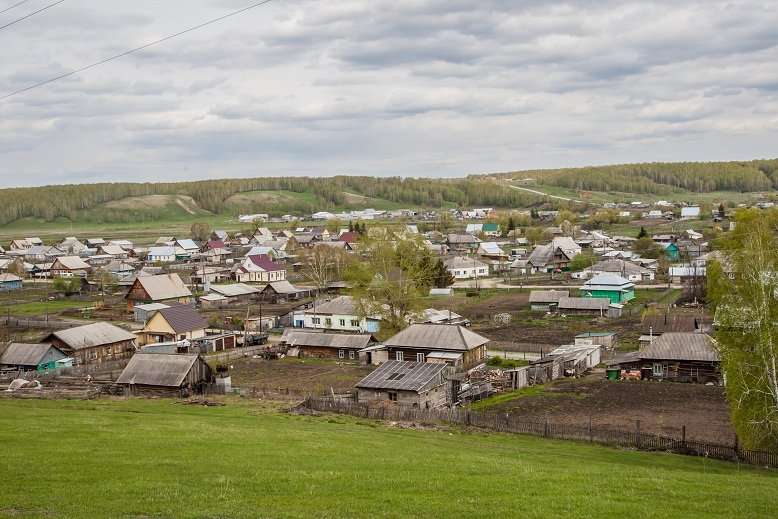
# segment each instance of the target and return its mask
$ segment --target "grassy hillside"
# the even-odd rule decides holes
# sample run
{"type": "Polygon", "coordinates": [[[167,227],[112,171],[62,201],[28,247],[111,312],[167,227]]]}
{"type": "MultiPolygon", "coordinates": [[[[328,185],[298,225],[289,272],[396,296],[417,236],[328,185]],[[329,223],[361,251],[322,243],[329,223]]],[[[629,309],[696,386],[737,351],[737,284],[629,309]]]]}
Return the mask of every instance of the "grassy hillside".
{"type": "Polygon", "coordinates": [[[169,400],[88,401],[84,402],[0,400],[0,442],[5,447],[0,465],[6,475],[0,495],[0,516],[27,517],[152,517],[156,518],[251,517],[555,517],[770,517],[778,506],[777,473],[697,458],[613,450],[581,444],[477,432],[405,430],[339,416],[303,417],[278,412],[271,404],[254,404],[232,398],[225,407],[178,406],[169,400]]]}

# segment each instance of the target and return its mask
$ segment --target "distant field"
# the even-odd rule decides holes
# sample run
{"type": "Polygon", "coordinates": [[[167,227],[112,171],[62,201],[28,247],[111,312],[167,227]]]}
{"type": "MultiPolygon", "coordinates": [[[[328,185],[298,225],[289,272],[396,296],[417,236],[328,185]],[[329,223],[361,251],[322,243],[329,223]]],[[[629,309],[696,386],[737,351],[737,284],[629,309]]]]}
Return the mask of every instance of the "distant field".
{"type": "Polygon", "coordinates": [[[169,400],[27,401],[0,399],[0,442],[5,447],[0,466],[6,476],[0,496],[0,516],[15,517],[121,518],[388,517],[450,518],[455,517],[772,517],[778,505],[777,472],[697,458],[616,450],[576,443],[478,432],[402,429],[337,415],[316,417],[290,415],[278,411],[276,406],[229,398],[225,407],[180,406],[169,400]]]}

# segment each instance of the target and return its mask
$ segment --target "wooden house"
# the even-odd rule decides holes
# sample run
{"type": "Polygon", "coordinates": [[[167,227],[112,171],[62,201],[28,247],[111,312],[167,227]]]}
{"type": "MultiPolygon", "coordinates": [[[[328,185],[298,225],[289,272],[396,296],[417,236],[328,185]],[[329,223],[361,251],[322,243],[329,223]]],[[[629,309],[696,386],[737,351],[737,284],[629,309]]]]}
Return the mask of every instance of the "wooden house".
{"type": "Polygon", "coordinates": [[[36,371],[51,371],[61,366],[64,360],[68,359],[67,354],[55,346],[49,343],[30,344],[20,343],[11,343],[0,356],[0,370],[36,371]]]}
{"type": "Polygon", "coordinates": [[[23,282],[22,278],[13,274],[5,273],[0,275],[0,292],[16,290],[23,288],[23,282]]]}
{"type": "Polygon", "coordinates": [[[285,302],[291,300],[296,300],[305,297],[310,297],[311,293],[311,288],[293,286],[290,282],[285,280],[270,283],[261,289],[260,294],[260,300],[267,301],[276,304],[285,302]]]}
{"type": "Polygon", "coordinates": [[[569,291],[563,290],[532,290],[530,294],[529,302],[532,310],[537,311],[556,311],[561,298],[565,297],[569,297],[569,291]]]}
{"type": "Polygon", "coordinates": [[[74,358],[76,364],[98,364],[104,362],[131,357],[136,352],[136,336],[126,330],[105,322],[99,322],[57,331],[47,336],[42,342],[51,344],[58,348],[69,356],[74,358]]]}
{"type": "Polygon", "coordinates": [[[371,373],[356,384],[358,403],[369,404],[380,401],[389,401],[403,406],[423,408],[439,408],[449,406],[452,402],[452,385],[446,376],[451,369],[446,364],[436,363],[397,361],[389,361],[384,363],[371,373]]]}
{"type": "Polygon", "coordinates": [[[125,388],[126,394],[136,396],[153,396],[186,397],[194,393],[200,393],[204,387],[212,382],[214,377],[210,367],[198,354],[138,353],[132,358],[119,377],[117,383],[125,388]]]}
{"type": "Polygon", "coordinates": [[[358,352],[375,342],[375,338],[370,334],[325,333],[295,330],[290,332],[286,339],[287,345],[291,348],[296,348],[300,357],[328,358],[344,360],[355,360],[359,358],[358,352]]]}
{"type": "Polygon", "coordinates": [[[609,299],[611,303],[624,303],[634,298],[634,283],[618,275],[611,273],[605,273],[594,277],[586,282],[581,288],[581,293],[583,298],[604,298],[609,299]]]}
{"type": "Polygon", "coordinates": [[[188,304],[193,302],[193,297],[191,292],[186,286],[178,275],[174,273],[148,276],[140,276],[136,278],[130,287],[125,298],[128,310],[132,311],[134,304],[145,304],[157,302],[169,303],[170,302],[176,302],[188,304]]]}
{"type": "Polygon", "coordinates": [[[557,306],[557,311],[566,315],[584,315],[616,318],[621,317],[622,313],[623,305],[612,303],[606,298],[587,298],[561,297],[557,306]]]}
{"type": "Polygon", "coordinates": [[[50,269],[50,276],[55,277],[59,276],[66,277],[71,277],[75,276],[84,277],[90,272],[91,266],[87,263],[77,256],[63,256],[61,257],[57,257],[53,262],[50,269]]]}
{"type": "Polygon", "coordinates": [[[210,285],[210,292],[221,296],[225,298],[228,304],[234,304],[249,303],[259,298],[260,289],[254,286],[247,285],[243,283],[231,283],[233,284],[217,285],[210,285]]]}
{"type": "Polygon", "coordinates": [[[472,366],[486,359],[486,343],[490,340],[459,325],[437,324],[413,324],[384,342],[388,357],[390,360],[426,362],[428,355],[437,352],[449,352],[461,355],[461,362],[456,363],[468,367],[472,366]]]}
{"type": "Polygon", "coordinates": [[[701,333],[666,332],[646,346],[631,358],[617,364],[620,370],[634,372],[640,371],[640,379],[682,382],[712,383],[719,383],[721,379],[721,373],[719,372],[720,358],[712,343],[711,339],[708,335],[701,333]]]}
{"type": "Polygon", "coordinates": [[[179,304],[160,309],[151,314],[143,328],[138,334],[139,343],[144,345],[149,343],[187,340],[191,341],[205,337],[208,324],[192,306],[179,304]]]}

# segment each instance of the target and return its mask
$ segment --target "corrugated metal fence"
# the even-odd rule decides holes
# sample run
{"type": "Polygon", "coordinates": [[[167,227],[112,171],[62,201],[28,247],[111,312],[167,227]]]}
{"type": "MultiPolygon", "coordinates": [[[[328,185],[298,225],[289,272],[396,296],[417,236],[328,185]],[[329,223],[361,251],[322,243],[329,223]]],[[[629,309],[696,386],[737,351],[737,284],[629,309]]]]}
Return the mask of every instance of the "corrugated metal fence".
{"type": "Polygon", "coordinates": [[[397,406],[370,407],[352,402],[328,398],[308,397],[303,404],[307,409],[345,414],[372,419],[411,422],[430,425],[449,424],[474,427],[509,433],[522,434],[551,438],[584,441],[602,445],[650,451],[662,451],[770,467],[778,467],[778,453],[743,450],[738,444],[726,445],[688,439],[663,436],[641,432],[638,421],[634,431],[629,431],[595,427],[552,423],[548,421],[530,421],[516,415],[478,412],[461,409],[440,409],[434,410],[397,406]]]}

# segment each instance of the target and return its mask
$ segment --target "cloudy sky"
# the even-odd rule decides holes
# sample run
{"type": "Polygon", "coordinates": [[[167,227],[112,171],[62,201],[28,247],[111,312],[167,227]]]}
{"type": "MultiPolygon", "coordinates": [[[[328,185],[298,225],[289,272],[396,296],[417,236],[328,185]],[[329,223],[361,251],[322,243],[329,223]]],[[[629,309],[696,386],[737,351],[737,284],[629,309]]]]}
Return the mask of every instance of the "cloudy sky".
{"type": "MultiPolygon", "coordinates": [[[[85,182],[181,180],[230,177],[351,174],[450,177],[482,172],[646,161],[733,160],[778,157],[778,1],[687,1],[419,0],[273,0],[267,4],[117,60],[0,101],[0,187],[85,182]]],[[[189,0],[185,2],[134,0],[69,0],[0,30],[0,97],[248,6],[258,0],[189,0]]],[[[0,14],[0,26],[48,5],[56,0],[32,0],[0,14]]],[[[20,0],[0,0],[1,11],[20,0]]]]}

